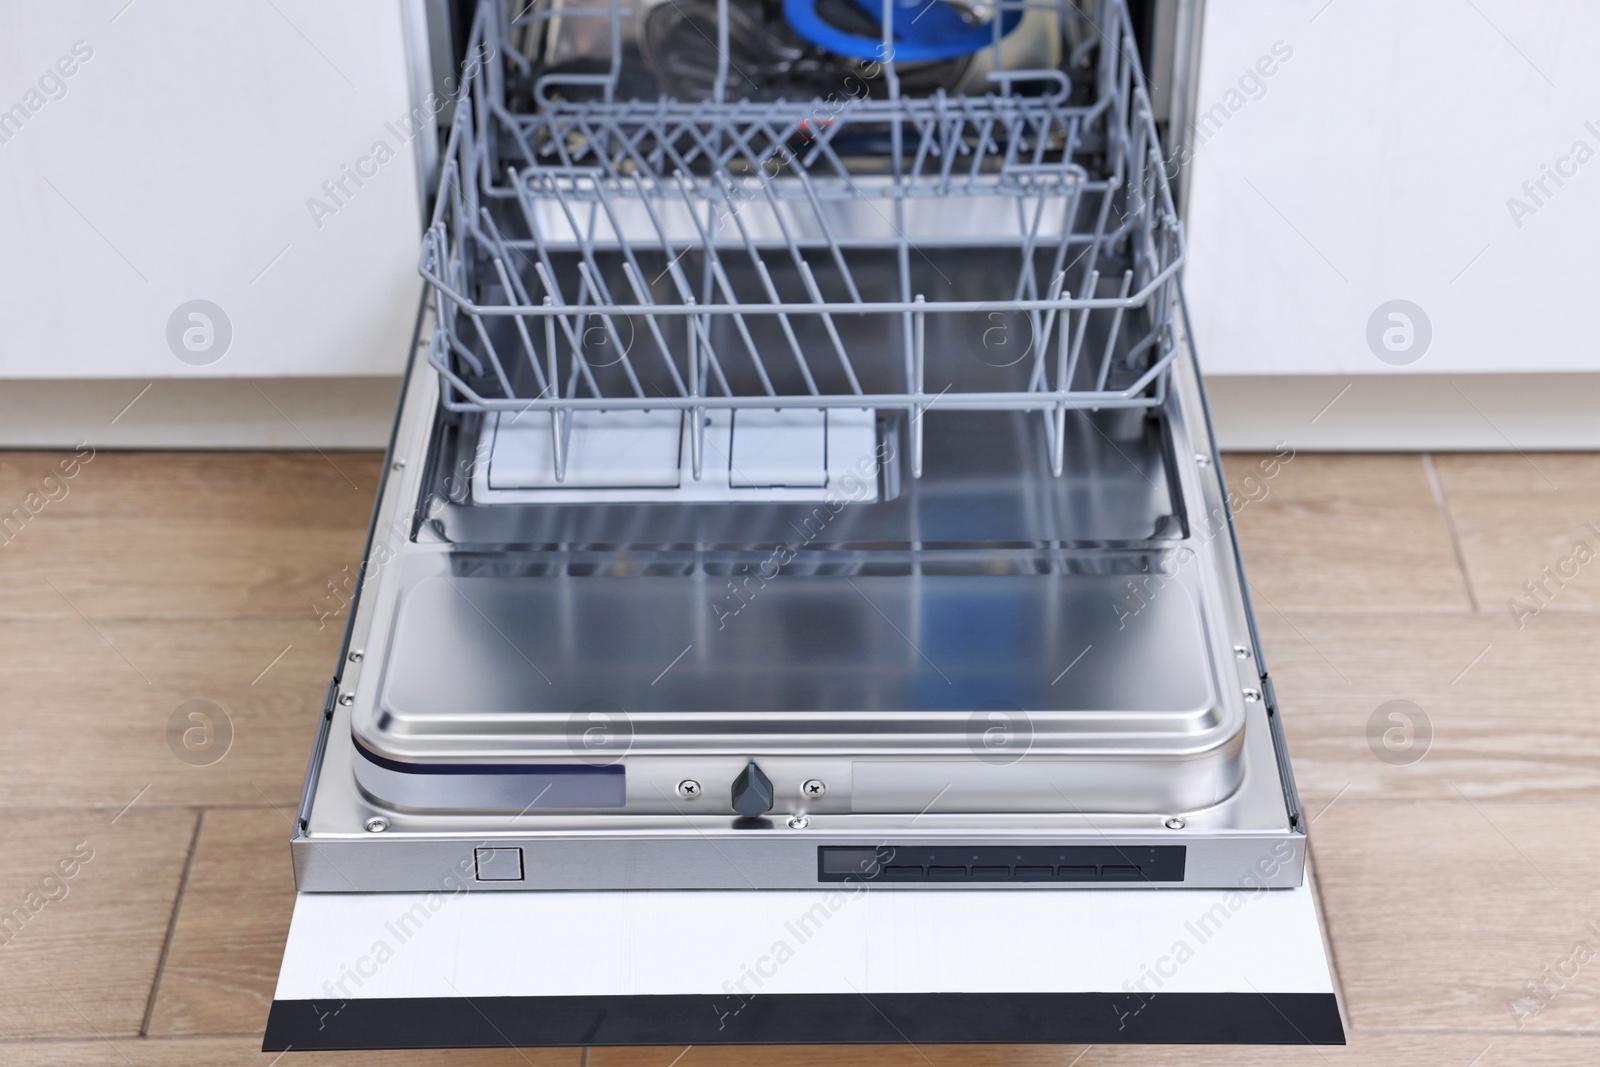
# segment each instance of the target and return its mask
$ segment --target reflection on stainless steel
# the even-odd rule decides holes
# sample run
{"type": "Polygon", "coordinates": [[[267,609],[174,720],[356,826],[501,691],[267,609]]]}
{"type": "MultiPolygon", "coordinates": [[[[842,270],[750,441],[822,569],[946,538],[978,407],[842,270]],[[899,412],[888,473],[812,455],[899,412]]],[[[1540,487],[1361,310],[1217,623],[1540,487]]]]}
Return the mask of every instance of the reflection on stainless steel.
{"type": "Polygon", "coordinates": [[[995,707],[1025,710],[1033,721],[1035,752],[1056,736],[1102,736],[1111,748],[1124,735],[1193,743],[1202,724],[1238,726],[1217,714],[1200,615],[1181,575],[1119,628],[1126,581],[1114,575],[888,575],[779,577],[751,583],[742,602],[715,575],[685,577],[424,578],[402,595],[381,696],[384,738],[493,734],[518,741],[470,746],[539,755],[558,745],[561,719],[590,699],[614,702],[632,717],[635,752],[647,745],[737,744],[705,735],[760,736],[780,745],[803,744],[808,722],[837,722],[852,750],[903,747],[897,737],[907,730],[936,732],[931,715],[995,707]],[[1090,648],[1067,685],[1051,685],[1067,650],[1090,648]],[[682,651],[686,640],[694,646],[664,677],[659,672],[682,651]]]}

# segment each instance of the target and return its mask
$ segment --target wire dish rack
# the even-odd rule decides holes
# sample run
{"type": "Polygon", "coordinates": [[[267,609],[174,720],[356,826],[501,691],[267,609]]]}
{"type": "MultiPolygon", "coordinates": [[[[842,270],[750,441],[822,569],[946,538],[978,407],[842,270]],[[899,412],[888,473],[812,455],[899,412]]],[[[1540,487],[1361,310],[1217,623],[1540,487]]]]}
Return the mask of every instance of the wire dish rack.
{"type": "MultiPolygon", "coordinates": [[[[719,0],[715,75],[708,99],[620,99],[629,15],[613,0],[592,9],[543,0],[514,16],[500,0],[483,0],[475,16],[469,55],[479,57],[464,79],[421,262],[438,314],[429,359],[442,378],[442,404],[454,413],[548,413],[556,480],[562,479],[576,411],[674,410],[685,413],[695,479],[701,476],[707,415],[716,409],[863,408],[906,419],[911,473],[920,476],[926,411],[1039,411],[1053,470],[1062,473],[1068,410],[1151,407],[1161,404],[1175,347],[1170,307],[1184,249],[1123,0],[1092,0],[1085,10],[1067,0],[998,0],[990,9],[1047,11],[1061,37],[1059,69],[1002,70],[997,28],[986,95],[910,94],[894,61],[871,64],[841,91],[800,101],[733,99],[726,31],[729,0],[719,0]],[[598,18],[610,36],[601,71],[544,70],[521,41],[598,18]]],[[[884,2],[882,56],[893,58],[894,2],[884,2]]]]}

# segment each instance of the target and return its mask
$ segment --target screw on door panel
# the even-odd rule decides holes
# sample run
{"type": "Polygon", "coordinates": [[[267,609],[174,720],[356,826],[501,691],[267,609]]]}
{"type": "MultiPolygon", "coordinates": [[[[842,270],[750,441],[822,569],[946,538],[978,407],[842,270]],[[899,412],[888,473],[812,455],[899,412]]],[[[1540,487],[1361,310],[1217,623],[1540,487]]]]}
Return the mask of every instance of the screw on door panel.
{"type": "Polygon", "coordinates": [[[1164,820],[1164,826],[1169,829],[1176,830],[1183,829],[1186,825],[1185,819],[1180,816],[1172,816],[1164,820]]]}
{"type": "Polygon", "coordinates": [[[821,798],[826,792],[827,788],[825,783],[819,779],[809,779],[802,784],[802,793],[809,798],[821,798]]]}
{"type": "Polygon", "coordinates": [[[684,779],[677,784],[676,791],[681,798],[688,799],[694,799],[701,795],[702,789],[701,785],[698,781],[691,779],[684,779]]]}
{"type": "Polygon", "coordinates": [[[390,825],[388,820],[380,816],[375,816],[365,821],[364,827],[367,832],[374,833],[381,833],[389,829],[390,825]]]}

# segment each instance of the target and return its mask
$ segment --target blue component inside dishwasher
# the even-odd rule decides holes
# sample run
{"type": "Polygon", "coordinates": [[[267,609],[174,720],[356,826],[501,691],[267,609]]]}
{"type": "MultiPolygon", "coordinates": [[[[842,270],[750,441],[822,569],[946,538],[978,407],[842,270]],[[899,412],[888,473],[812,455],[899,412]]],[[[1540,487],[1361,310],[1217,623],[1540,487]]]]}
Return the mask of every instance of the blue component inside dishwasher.
{"type": "MultiPolygon", "coordinates": [[[[993,23],[968,23],[957,6],[944,0],[893,0],[892,55],[886,55],[882,36],[866,37],[844,30],[825,20],[817,11],[818,0],[784,0],[784,16],[798,35],[812,43],[851,58],[905,63],[947,60],[971,54],[995,42],[993,23]]],[[[1001,38],[1015,30],[1023,17],[1020,5],[999,14],[1001,38]]],[[[851,0],[863,12],[881,24],[883,9],[881,0],[851,0]]]]}

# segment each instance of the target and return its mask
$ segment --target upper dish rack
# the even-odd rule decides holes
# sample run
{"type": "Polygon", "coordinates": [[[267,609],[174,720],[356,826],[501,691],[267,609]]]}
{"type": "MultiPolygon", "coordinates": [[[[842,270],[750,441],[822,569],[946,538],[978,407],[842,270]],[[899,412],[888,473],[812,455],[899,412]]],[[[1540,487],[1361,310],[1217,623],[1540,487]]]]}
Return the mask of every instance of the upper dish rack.
{"type": "MultiPolygon", "coordinates": [[[[864,408],[905,413],[912,475],[920,475],[925,411],[1041,411],[1054,472],[1062,472],[1067,411],[1160,405],[1175,347],[1170,308],[1184,249],[1123,0],[1094,0],[1086,11],[1065,0],[999,0],[992,10],[1044,11],[1055,20],[1060,67],[1003,70],[997,38],[987,95],[911,94],[894,63],[866,63],[854,87],[803,101],[729,98],[728,0],[717,0],[716,69],[707,100],[619,99],[627,13],[613,0],[596,9],[540,0],[513,18],[501,0],[483,0],[474,18],[469,57],[420,270],[432,288],[437,318],[429,359],[441,376],[443,406],[455,412],[549,412],[555,473],[561,479],[575,411],[661,409],[687,411],[694,477],[700,477],[707,411],[746,408],[864,408]],[[609,67],[599,73],[544,69],[516,40],[597,19],[609,29],[609,67]]],[[[882,56],[893,56],[894,2],[884,2],[882,56]]]]}

